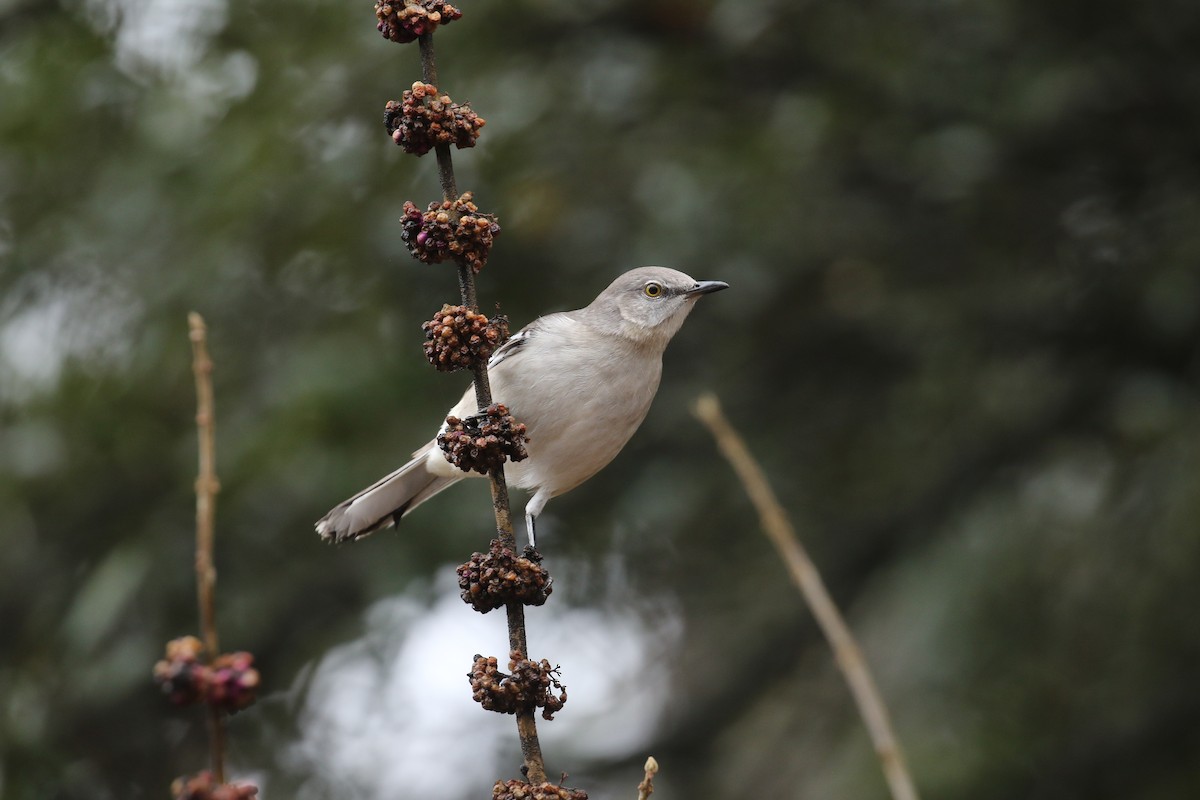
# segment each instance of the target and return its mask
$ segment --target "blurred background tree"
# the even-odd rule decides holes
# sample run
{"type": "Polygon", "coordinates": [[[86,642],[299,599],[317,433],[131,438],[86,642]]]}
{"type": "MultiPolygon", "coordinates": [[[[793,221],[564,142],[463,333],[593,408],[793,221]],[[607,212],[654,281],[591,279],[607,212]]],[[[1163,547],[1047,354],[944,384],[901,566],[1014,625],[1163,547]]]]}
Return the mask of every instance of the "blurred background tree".
{"type": "MultiPolygon", "coordinates": [[[[703,302],[668,353],[663,386],[647,424],[612,466],[548,512],[543,544],[558,591],[530,620],[532,656],[562,663],[572,701],[542,735],[550,767],[599,798],[631,795],[647,752],[659,757],[664,796],[884,798],[868,740],[811,621],[756,525],[750,506],[686,406],[702,389],[714,387],[768,469],[871,659],[925,798],[1180,798],[1200,795],[1200,631],[1200,412],[1200,4],[1183,0],[868,2],[519,0],[463,5],[466,16],[439,36],[442,87],[489,120],[477,148],[458,157],[459,183],[505,226],[479,290],[520,326],[538,314],[583,305],[624,268],[658,262],[734,287],[703,302]]],[[[256,652],[269,696],[233,721],[234,768],[263,786],[263,797],[478,797],[516,769],[510,723],[474,709],[465,677],[472,651],[504,655],[503,622],[463,607],[446,577],[491,535],[485,484],[446,493],[392,532],[338,550],[320,544],[310,526],[330,506],[399,463],[428,436],[464,385],[424,365],[419,324],[455,293],[451,269],[417,265],[399,243],[400,204],[437,197],[433,159],[405,158],[384,132],[382,107],[420,76],[416,55],[377,36],[369,3],[92,0],[81,3],[2,0],[0,12],[0,794],[9,799],[165,797],[171,777],[202,765],[204,738],[194,715],[170,712],[148,679],[165,639],[195,630],[191,554],[194,416],[185,311],[204,313],[217,366],[219,612],[225,645],[256,652]]]]}

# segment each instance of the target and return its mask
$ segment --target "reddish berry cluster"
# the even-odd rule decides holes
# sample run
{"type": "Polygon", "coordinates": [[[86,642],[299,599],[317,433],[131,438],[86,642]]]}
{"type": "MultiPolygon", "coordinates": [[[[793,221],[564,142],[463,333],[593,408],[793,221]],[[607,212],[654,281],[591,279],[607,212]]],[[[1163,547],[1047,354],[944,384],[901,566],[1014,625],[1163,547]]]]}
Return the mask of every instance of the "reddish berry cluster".
{"type": "Polygon", "coordinates": [[[246,800],[256,797],[259,788],[249,784],[219,784],[211,771],[206,770],[191,776],[181,776],[173,781],[171,790],[174,800],[246,800]]]}
{"type": "Polygon", "coordinates": [[[377,29],[385,38],[398,43],[410,43],[425,33],[431,33],[440,25],[459,19],[462,15],[461,11],[443,0],[379,0],[375,5],[375,13],[378,20],[377,29]]]}
{"type": "Polygon", "coordinates": [[[469,677],[474,699],[482,705],[484,709],[502,713],[512,714],[522,710],[543,709],[542,716],[548,721],[563,707],[567,699],[566,687],[561,684],[557,677],[559,670],[543,658],[539,663],[526,659],[520,651],[514,650],[510,655],[509,668],[512,674],[506,675],[498,670],[497,658],[476,655],[469,677]]]}
{"type": "Polygon", "coordinates": [[[453,371],[465,368],[472,369],[485,364],[495,349],[509,338],[508,318],[500,314],[489,320],[485,315],[473,311],[465,306],[453,306],[446,304],[432,319],[422,324],[425,335],[424,351],[429,362],[440,371],[453,371]]]}
{"type": "Polygon", "coordinates": [[[515,779],[507,781],[498,781],[493,788],[493,800],[588,800],[588,795],[585,791],[554,784],[548,782],[537,785],[530,784],[524,781],[515,779]]]}
{"type": "Polygon", "coordinates": [[[255,702],[260,679],[258,671],[253,668],[253,655],[244,651],[219,655],[209,664],[202,663],[203,645],[196,637],[188,636],[167,642],[166,657],[155,664],[153,671],[154,678],[173,704],[181,706],[204,702],[233,713],[245,709],[255,702]]]}
{"type": "Polygon", "coordinates": [[[211,704],[231,712],[235,712],[245,709],[255,702],[260,679],[258,671],[253,668],[253,654],[243,651],[218,655],[208,667],[207,686],[207,701],[211,704]]]}
{"type": "Polygon", "coordinates": [[[437,442],[449,461],[463,471],[474,471],[485,475],[501,468],[506,458],[515,462],[524,460],[528,455],[523,445],[530,440],[526,433],[526,426],[515,421],[503,404],[492,403],[483,413],[469,417],[464,420],[454,416],[447,417],[447,427],[437,436],[437,442]]]}
{"type": "Polygon", "coordinates": [[[186,706],[200,701],[204,695],[206,666],[199,661],[204,647],[197,637],[188,636],[169,641],[166,646],[166,658],[157,662],[153,670],[154,678],[173,705],[186,706]]]}
{"type": "Polygon", "coordinates": [[[401,223],[403,227],[401,237],[412,255],[423,263],[439,263],[449,258],[460,261],[478,273],[486,263],[494,239],[501,231],[494,215],[481,213],[472,201],[472,194],[468,191],[453,201],[435,201],[422,213],[411,201],[405,201],[401,223]]]}
{"type": "Polygon", "coordinates": [[[418,81],[403,93],[401,101],[389,101],[385,106],[384,124],[393,141],[407,152],[421,156],[440,144],[453,145],[459,148],[473,147],[486,121],[475,113],[468,104],[454,104],[448,95],[439,95],[435,86],[418,81]]]}
{"type": "Polygon", "coordinates": [[[520,558],[499,539],[493,539],[488,554],[474,553],[469,561],[456,569],[462,600],[483,614],[512,602],[535,606],[543,605],[552,591],[552,579],[544,568],[540,566],[541,556],[529,547],[520,558]]]}

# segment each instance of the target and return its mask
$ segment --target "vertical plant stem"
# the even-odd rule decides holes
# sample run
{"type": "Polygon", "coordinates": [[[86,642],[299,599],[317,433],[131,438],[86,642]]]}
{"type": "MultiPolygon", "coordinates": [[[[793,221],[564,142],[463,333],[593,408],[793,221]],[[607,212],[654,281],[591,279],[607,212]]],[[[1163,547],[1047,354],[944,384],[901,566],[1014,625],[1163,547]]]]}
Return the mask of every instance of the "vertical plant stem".
{"type": "Polygon", "coordinates": [[[659,766],[656,760],[651,755],[644,764],[644,778],[638,787],[638,800],[647,800],[654,791],[653,779],[659,770],[659,766]]]}
{"type": "Polygon", "coordinates": [[[437,86],[438,80],[438,74],[436,60],[432,44],[432,33],[426,33],[419,36],[418,43],[420,53],[422,73],[422,80],[426,83],[437,86]]]}
{"type": "MultiPolygon", "coordinates": [[[[199,460],[198,476],[195,485],[196,501],[196,545],[195,560],[198,606],[206,660],[211,661],[219,652],[215,607],[214,525],[216,497],[220,487],[215,468],[215,416],[212,378],[213,363],[207,351],[205,322],[197,312],[191,312],[188,317],[197,399],[197,425],[199,460]]],[[[224,783],[225,726],[222,712],[213,705],[208,705],[212,769],[218,783],[224,783]]]]}
{"type": "MultiPolygon", "coordinates": [[[[534,710],[517,712],[516,720],[528,782],[536,785],[546,782],[544,762],[537,733],[534,710]]],[[[516,552],[516,542],[512,524],[509,497],[503,467],[489,474],[498,537],[506,547],[516,552]]],[[[510,603],[506,606],[510,651],[516,650],[529,657],[523,605],[519,603],[510,603]]],[[[435,147],[440,182],[444,201],[454,201],[458,196],[450,146],[445,143],[435,147]]],[[[479,311],[473,270],[460,259],[457,266],[457,272],[461,303],[473,311],[479,311]]],[[[423,82],[438,86],[437,67],[431,33],[418,37],[423,82]]],[[[474,370],[474,387],[477,405],[481,411],[492,403],[491,389],[485,365],[474,370]]]]}
{"type": "MultiPolygon", "coordinates": [[[[442,192],[445,200],[452,201],[458,197],[452,162],[451,152],[449,144],[440,144],[435,146],[435,150],[442,192]]],[[[419,36],[418,42],[421,58],[422,78],[425,83],[438,87],[438,77],[436,61],[432,41],[432,32],[419,36]]],[[[463,302],[474,310],[474,289],[472,284],[471,289],[471,302],[463,302]]]]}
{"type": "Polygon", "coordinates": [[[761,468],[750,453],[744,442],[724,416],[716,396],[707,393],[696,400],[693,410],[696,416],[709,428],[719,448],[741,480],[760,517],[764,532],[778,551],[829,643],[870,735],[891,793],[895,800],[918,800],[918,795],[890,721],[888,712],[858,645],[827,590],[815,566],[805,551],[761,468]]]}

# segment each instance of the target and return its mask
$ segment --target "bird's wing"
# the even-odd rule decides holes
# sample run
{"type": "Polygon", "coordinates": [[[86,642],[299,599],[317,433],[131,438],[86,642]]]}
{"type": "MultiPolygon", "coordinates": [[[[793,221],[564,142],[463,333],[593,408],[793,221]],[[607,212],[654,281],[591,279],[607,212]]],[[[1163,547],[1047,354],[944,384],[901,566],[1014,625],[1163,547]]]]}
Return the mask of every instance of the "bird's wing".
{"type": "Polygon", "coordinates": [[[508,358],[522,350],[530,339],[538,334],[543,328],[541,317],[523,328],[513,335],[491,355],[488,364],[489,369],[494,368],[508,358]]]}

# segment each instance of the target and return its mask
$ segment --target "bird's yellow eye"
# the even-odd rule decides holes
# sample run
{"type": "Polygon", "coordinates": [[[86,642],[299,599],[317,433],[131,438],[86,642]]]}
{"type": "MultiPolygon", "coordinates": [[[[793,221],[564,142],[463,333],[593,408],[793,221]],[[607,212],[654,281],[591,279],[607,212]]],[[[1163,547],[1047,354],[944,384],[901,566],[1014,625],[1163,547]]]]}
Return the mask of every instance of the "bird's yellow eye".
{"type": "Polygon", "coordinates": [[[645,284],[643,289],[645,296],[652,298],[656,298],[662,295],[663,291],[662,285],[657,282],[652,281],[645,284]]]}

